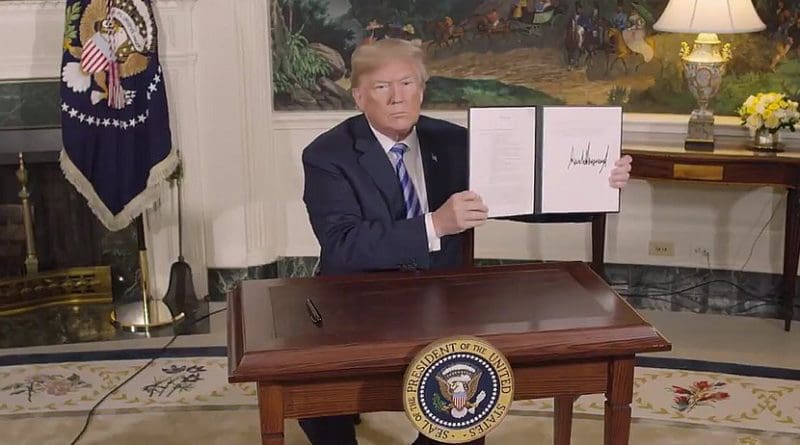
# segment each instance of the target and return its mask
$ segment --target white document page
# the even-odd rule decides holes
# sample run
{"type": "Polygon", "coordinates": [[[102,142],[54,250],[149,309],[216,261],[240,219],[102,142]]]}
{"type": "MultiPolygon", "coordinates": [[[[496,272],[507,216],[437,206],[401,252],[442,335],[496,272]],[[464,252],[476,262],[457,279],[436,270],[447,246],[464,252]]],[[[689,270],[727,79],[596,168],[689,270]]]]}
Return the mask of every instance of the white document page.
{"type": "Polygon", "coordinates": [[[553,107],[543,109],[541,172],[541,212],[549,213],[619,212],[619,190],[611,187],[608,180],[615,163],[621,156],[622,111],[617,107],[553,107]]]}
{"type": "Polygon", "coordinates": [[[494,107],[490,108],[471,108],[469,116],[469,188],[481,196],[489,211],[488,217],[493,217],[532,214],[534,210],[536,109],[532,107],[494,107]]]}

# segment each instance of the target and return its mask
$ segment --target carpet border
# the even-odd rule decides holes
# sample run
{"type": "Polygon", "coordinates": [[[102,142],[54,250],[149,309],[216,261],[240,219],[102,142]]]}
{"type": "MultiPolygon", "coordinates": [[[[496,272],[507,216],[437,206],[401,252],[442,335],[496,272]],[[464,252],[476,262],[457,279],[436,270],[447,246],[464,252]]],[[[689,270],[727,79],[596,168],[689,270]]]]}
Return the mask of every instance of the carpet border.
{"type": "Polygon", "coordinates": [[[85,351],[45,353],[25,355],[19,354],[0,356],[0,366],[7,366],[69,362],[104,361],[150,359],[157,356],[164,358],[207,357],[227,357],[227,346],[209,346],[207,347],[181,347],[169,348],[162,352],[163,348],[139,348],[98,351],[85,351]]]}
{"type": "MultiPolygon", "coordinates": [[[[105,361],[150,359],[160,354],[161,358],[212,357],[227,357],[227,346],[209,346],[207,347],[182,347],[168,348],[165,352],[160,348],[152,348],[130,349],[99,351],[84,351],[32,354],[28,355],[20,354],[0,356],[0,366],[11,366],[68,362],[105,361]]],[[[711,372],[742,376],[767,378],[800,381],[800,370],[796,369],[751,365],[737,363],[706,361],[701,360],[665,357],[637,356],[635,360],[635,366],[640,367],[693,371],[698,372],[711,372]]]]}

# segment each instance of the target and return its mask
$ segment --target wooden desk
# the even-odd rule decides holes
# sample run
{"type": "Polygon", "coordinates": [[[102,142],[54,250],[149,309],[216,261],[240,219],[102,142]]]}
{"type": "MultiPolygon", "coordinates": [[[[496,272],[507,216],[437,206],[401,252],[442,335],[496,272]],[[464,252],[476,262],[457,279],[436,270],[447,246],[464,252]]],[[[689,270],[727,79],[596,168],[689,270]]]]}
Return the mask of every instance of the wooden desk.
{"type": "Polygon", "coordinates": [[[646,144],[625,144],[623,152],[633,157],[631,177],[635,178],[653,180],[688,181],[697,183],[738,184],[779,187],[787,190],[787,198],[783,266],[783,281],[780,316],[784,319],[786,332],[790,330],[796,291],[796,279],[800,254],[800,207],[797,187],[800,186],[800,149],[776,154],[757,153],[747,149],[741,142],[719,139],[713,152],[686,152],[682,143],[646,144]]]}
{"type": "Polygon", "coordinates": [[[283,419],[379,411],[403,411],[402,384],[403,372],[416,353],[433,340],[454,335],[475,335],[485,338],[506,355],[514,371],[516,400],[556,396],[555,436],[557,445],[569,444],[573,399],[582,394],[605,393],[607,397],[605,415],[605,445],[628,444],[631,409],[634,355],[641,352],[670,350],[671,345],[583,263],[550,263],[546,264],[478,268],[444,272],[371,274],[349,277],[325,277],[247,281],[228,296],[229,382],[257,382],[263,444],[283,445],[283,419]],[[312,296],[324,320],[320,328],[311,323],[304,304],[306,298],[312,296]]]}

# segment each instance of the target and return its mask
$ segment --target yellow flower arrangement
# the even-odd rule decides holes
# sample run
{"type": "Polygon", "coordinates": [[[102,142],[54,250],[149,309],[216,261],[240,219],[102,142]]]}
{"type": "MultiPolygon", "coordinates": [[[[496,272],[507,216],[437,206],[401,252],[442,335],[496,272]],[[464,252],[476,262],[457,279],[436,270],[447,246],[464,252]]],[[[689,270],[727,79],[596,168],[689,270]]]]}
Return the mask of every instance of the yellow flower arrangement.
{"type": "Polygon", "coordinates": [[[783,94],[771,92],[769,93],[759,93],[755,96],[751,95],[742,105],[739,109],[739,115],[742,120],[742,125],[746,126],[753,131],[763,130],[767,130],[771,133],[775,133],[782,128],[787,128],[794,132],[795,126],[800,120],[800,114],[798,111],[798,102],[787,99],[783,94]]]}

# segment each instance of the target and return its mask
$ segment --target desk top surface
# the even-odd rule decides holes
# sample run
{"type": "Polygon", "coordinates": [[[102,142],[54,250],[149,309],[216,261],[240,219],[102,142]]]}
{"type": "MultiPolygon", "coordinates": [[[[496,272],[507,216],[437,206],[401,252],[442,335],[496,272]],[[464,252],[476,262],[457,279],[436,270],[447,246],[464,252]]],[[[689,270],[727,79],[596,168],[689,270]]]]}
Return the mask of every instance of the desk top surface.
{"type": "Polygon", "coordinates": [[[623,355],[669,348],[669,344],[583,263],[549,263],[535,265],[490,267],[444,272],[371,274],[349,277],[327,277],[247,281],[229,297],[228,339],[230,364],[229,375],[232,381],[297,378],[301,375],[399,370],[423,347],[434,340],[454,335],[473,335],[484,337],[506,354],[513,365],[515,360],[551,360],[593,356],[623,355]],[[312,322],[306,307],[306,298],[311,298],[324,320],[319,327],[312,322]]]}
{"type": "Polygon", "coordinates": [[[683,140],[651,141],[633,141],[623,143],[623,151],[634,156],[644,154],[713,159],[714,158],[743,161],[763,161],[800,163],[800,147],[796,147],[796,142],[785,145],[783,151],[773,152],[756,151],[748,148],[741,138],[728,138],[722,137],[716,139],[713,151],[707,151],[685,150],[683,140]]]}

